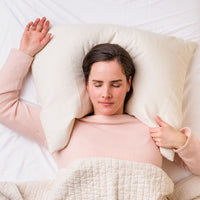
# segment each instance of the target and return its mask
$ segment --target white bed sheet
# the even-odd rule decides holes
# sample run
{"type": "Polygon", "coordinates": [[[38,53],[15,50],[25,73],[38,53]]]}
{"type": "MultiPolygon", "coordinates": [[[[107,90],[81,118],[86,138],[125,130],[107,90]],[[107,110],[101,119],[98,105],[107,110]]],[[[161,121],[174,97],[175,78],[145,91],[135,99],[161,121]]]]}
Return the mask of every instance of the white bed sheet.
{"type": "MultiPolygon", "coordinates": [[[[164,34],[171,35],[200,43],[200,0],[131,0],[82,0],[47,0],[0,0],[0,25],[1,29],[0,34],[0,69],[6,59],[11,48],[18,48],[21,36],[25,26],[28,22],[33,20],[38,17],[46,16],[52,24],[86,24],[90,23],[113,24],[117,24],[129,26],[134,26],[142,29],[164,34]]],[[[49,178],[53,178],[57,170],[57,168],[49,153],[42,147],[20,136],[16,133],[8,128],[0,124],[0,180],[13,181],[39,180],[49,178]]],[[[200,140],[200,129],[198,121],[200,118],[200,94],[199,90],[200,80],[200,49],[198,49],[186,80],[186,87],[184,97],[184,119],[183,126],[187,126],[192,127],[192,131],[199,134],[200,140]]],[[[31,73],[29,73],[24,83],[23,89],[21,93],[21,99],[33,105],[37,106],[37,102],[36,93],[31,73]]],[[[191,174],[165,160],[165,168],[168,173],[175,182],[176,182],[191,174]]]]}

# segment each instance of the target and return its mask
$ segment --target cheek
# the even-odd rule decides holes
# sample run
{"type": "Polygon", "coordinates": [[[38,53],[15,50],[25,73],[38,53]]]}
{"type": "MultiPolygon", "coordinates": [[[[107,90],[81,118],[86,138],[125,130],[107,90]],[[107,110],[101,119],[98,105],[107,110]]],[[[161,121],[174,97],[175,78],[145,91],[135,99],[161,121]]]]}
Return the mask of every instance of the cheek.
{"type": "Polygon", "coordinates": [[[117,90],[115,92],[115,96],[120,98],[121,99],[125,97],[127,92],[124,87],[123,89],[117,90]]]}
{"type": "Polygon", "coordinates": [[[87,89],[89,96],[91,100],[96,98],[99,97],[100,93],[100,90],[96,88],[91,86],[92,87],[87,87],[87,89]]]}

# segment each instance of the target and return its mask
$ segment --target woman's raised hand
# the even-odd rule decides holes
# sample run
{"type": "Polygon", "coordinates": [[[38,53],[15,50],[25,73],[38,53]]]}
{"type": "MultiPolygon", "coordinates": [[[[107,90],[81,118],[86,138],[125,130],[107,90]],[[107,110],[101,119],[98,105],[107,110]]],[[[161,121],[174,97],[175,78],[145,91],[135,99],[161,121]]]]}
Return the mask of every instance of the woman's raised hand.
{"type": "Polygon", "coordinates": [[[21,50],[27,54],[31,56],[33,56],[37,54],[40,50],[44,48],[46,44],[50,41],[51,35],[52,34],[48,33],[49,26],[49,22],[44,16],[42,19],[38,18],[34,21],[36,22],[29,22],[26,27],[21,39],[20,46],[19,50],[21,50]]]}

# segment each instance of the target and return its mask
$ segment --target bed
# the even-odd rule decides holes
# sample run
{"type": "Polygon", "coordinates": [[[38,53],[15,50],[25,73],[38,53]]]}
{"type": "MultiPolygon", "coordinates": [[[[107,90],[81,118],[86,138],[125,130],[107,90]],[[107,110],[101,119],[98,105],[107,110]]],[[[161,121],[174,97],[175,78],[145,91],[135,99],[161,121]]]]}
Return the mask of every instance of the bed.
{"type": "MultiPolygon", "coordinates": [[[[11,0],[2,0],[0,3],[0,24],[1,28],[0,35],[0,69],[7,57],[11,48],[18,48],[22,32],[27,22],[31,21],[38,17],[46,16],[52,24],[112,24],[130,26],[134,26],[141,29],[176,37],[196,42],[200,45],[200,30],[199,26],[200,20],[200,12],[199,14],[200,2],[197,0],[179,0],[175,1],[171,0],[116,0],[118,1],[111,0],[107,1],[87,0],[82,1],[78,0],[59,1],[51,0],[52,1],[36,0],[32,1],[24,0],[15,1],[11,0]]],[[[0,124],[0,180],[3,181],[33,181],[54,178],[57,171],[56,165],[48,152],[41,146],[27,139],[20,136],[15,132],[0,124]]],[[[200,129],[198,120],[200,119],[200,93],[198,92],[200,80],[200,49],[197,48],[192,64],[187,74],[185,85],[187,86],[184,92],[183,112],[184,112],[183,126],[187,126],[192,127],[192,130],[200,141],[200,129]]],[[[191,173],[173,164],[169,161],[165,159],[163,168],[177,185],[186,180],[191,180],[191,173]]],[[[30,72],[25,81],[23,89],[21,93],[21,99],[27,103],[37,107],[38,106],[37,97],[32,75],[30,72]]],[[[195,179],[199,183],[200,185],[200,178],[195,179]]],[[[177,195],[181,191],[177,188],[177,195]]]]}

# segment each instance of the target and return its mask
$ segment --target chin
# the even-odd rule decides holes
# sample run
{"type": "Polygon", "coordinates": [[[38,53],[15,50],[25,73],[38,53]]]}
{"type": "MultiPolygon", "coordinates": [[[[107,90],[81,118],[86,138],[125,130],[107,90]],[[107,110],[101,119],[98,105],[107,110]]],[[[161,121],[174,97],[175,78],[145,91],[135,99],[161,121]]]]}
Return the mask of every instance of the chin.
{"type": "Polygon", "coordinates": [[[101,115],[105,115],[110,116],[108,115],[113,115],[122,114],[117,111],[113,110],[103,110],[102,108],[101,112],[98,113],[101,115]]]}

